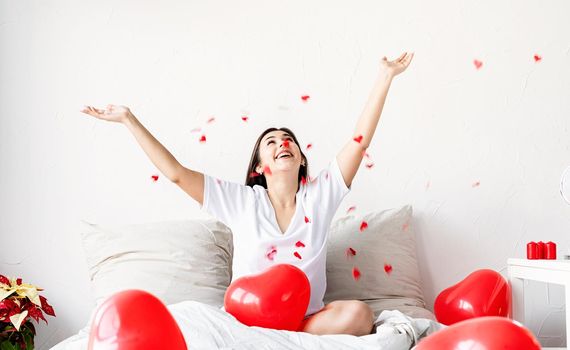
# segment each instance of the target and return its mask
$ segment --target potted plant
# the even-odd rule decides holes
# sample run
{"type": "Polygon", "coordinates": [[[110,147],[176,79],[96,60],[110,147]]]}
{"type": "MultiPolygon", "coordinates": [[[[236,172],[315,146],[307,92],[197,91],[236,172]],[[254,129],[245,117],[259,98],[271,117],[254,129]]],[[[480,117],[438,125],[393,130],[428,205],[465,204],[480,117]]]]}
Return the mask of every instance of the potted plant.
{"type": "Polygon", "coordinates": [[[43,314],[44,312],[48,315],[56,317],[52,306],[48,304],[47,299],[38,293],[44,289],[26,283],[22,283],[22,278],[10,279],[0,274],[0,350],[29,350],[34,349],[34,337],[36,333],[32,320],[37,322],[41,319],[48,323],[43,314]]]}

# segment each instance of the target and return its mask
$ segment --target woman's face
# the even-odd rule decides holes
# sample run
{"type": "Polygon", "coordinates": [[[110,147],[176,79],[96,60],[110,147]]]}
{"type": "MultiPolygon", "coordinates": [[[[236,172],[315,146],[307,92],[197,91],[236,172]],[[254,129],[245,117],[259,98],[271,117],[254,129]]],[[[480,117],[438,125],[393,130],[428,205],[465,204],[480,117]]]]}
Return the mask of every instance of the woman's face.
{"type": "Polygon", "coordinates": [[[259,172],[265,172],[264,168],[268,165],[272,172],[277,171],[281,171],[294,170],[296,175],[302,160],[299,147],[294,141],[292,137],[285,131],[277,130],[269,133],[264,136],[259,147],[260,165],[257,166],[256,171],[259,172]]]}

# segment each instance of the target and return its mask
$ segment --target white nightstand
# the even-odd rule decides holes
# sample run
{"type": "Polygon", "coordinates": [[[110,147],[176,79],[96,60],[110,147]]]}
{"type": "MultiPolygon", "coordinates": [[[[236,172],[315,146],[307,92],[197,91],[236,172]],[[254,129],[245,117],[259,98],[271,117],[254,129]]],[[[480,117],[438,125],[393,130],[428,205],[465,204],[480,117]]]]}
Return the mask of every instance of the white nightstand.
{"type": "MultiPolygon", "coordinates": [[[[570,260],[538,260],[518,259],[512,258],[508,260],[508,273],[509,279],[512,289],[512,313],[513,319],[524,323],[524,279],[549,283],[562,284],[565,288],[566,325],[567,347],[568,347],[568,339],[570,335],[570,310],[568,309],[570,304],[570,260]]],[[[545,349],[565,349],[563,348],[542,348],[545,349]]]]}

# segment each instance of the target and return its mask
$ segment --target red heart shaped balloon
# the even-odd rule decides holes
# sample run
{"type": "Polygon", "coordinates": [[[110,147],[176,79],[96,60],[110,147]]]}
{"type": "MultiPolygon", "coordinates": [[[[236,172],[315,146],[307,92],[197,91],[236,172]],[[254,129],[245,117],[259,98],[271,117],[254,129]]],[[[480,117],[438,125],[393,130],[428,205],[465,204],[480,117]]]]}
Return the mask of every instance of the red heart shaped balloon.
{"type": "Polygon", "coordinates": [[[126,290],[115,294],[109,298],[98,307],[92,323],[88,346],[88,350],[149,350],[164,349],[183,350],[187,349],[183,335],[172,315],[161,301],[150,293],[140,290],[126,290]]]}
{"type": "Polygon", "coordinates": [[[489,316],[485,317],[480,317],[463,321],[439,331],[421,340],[414,350],[455,350],[459,349],[512,350],[537,350],[541,349],[540,344],[531,332],[519,323],[504,317],[489,316]]]}
{"type": "Polygon", "coordinates": [[[310,299],[310,283],[304,272],[295,266],[287,264],[277,264],[258,274],[244,276],[232,282],[226,292],[224,300],[224,309],[246,325],[285,330],[296,331],[304,318],[310,299]]]}
{"type": "Polygon", "coordinates": [[[511,297],[509,283],[498,273],[489,269],[482,269],[474,272],[467,276],[465,279],[441,292],[437,297],[434,304],[434,312],[438,321],[446,325],[450,325],[471,318],[485,316],[508,316],[510,313],[510,299],[511,297]]]}

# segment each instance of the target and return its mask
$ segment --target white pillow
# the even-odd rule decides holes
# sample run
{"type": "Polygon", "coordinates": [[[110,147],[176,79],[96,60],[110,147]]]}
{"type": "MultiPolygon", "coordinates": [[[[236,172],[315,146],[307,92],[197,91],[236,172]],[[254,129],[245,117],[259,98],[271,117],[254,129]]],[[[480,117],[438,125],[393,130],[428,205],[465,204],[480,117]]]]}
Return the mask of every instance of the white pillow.
{"type": "Polygon", "coordinates": [[[426,309],[423,295],[420,285],[420,277],[416,254],[416,247],[413,226],[411,225],[412,208],[409,204],[400,208],[372,212],[362,216],[348,215],[333,221],[329,235],[327,259],[327,289],[325,295],[325,303],[337,300],[362,300],[372,308],[376,317],[384,310],[398,310],[412,317],[436,319],[432,313],[426,309]],[[357,281],[353,275],[353,267],[358,267],[361,274],[357,281]],[[363,221],[369,226],[361,232],[360,228],[363,221]],[[392,269],[387,273],[384,264],[390,265],[392,269]],[[356,255],[346,252],[350,247],[355,251],[356,255]]]}
{"type": "Polygon", "coordinates": [[[81,236],[97,305],[116,292],[127,289],[142,289],[154,294],[166,304],[171,304],[186,300],[195,300],[218,307],[222,306],[225,291],[231,280],[231,261],[233,253],[233,247],[230,230],[217,220],[204,220],[171,221],[119,226],[101,226],[83,221],[87,226],[81,236]]]}

